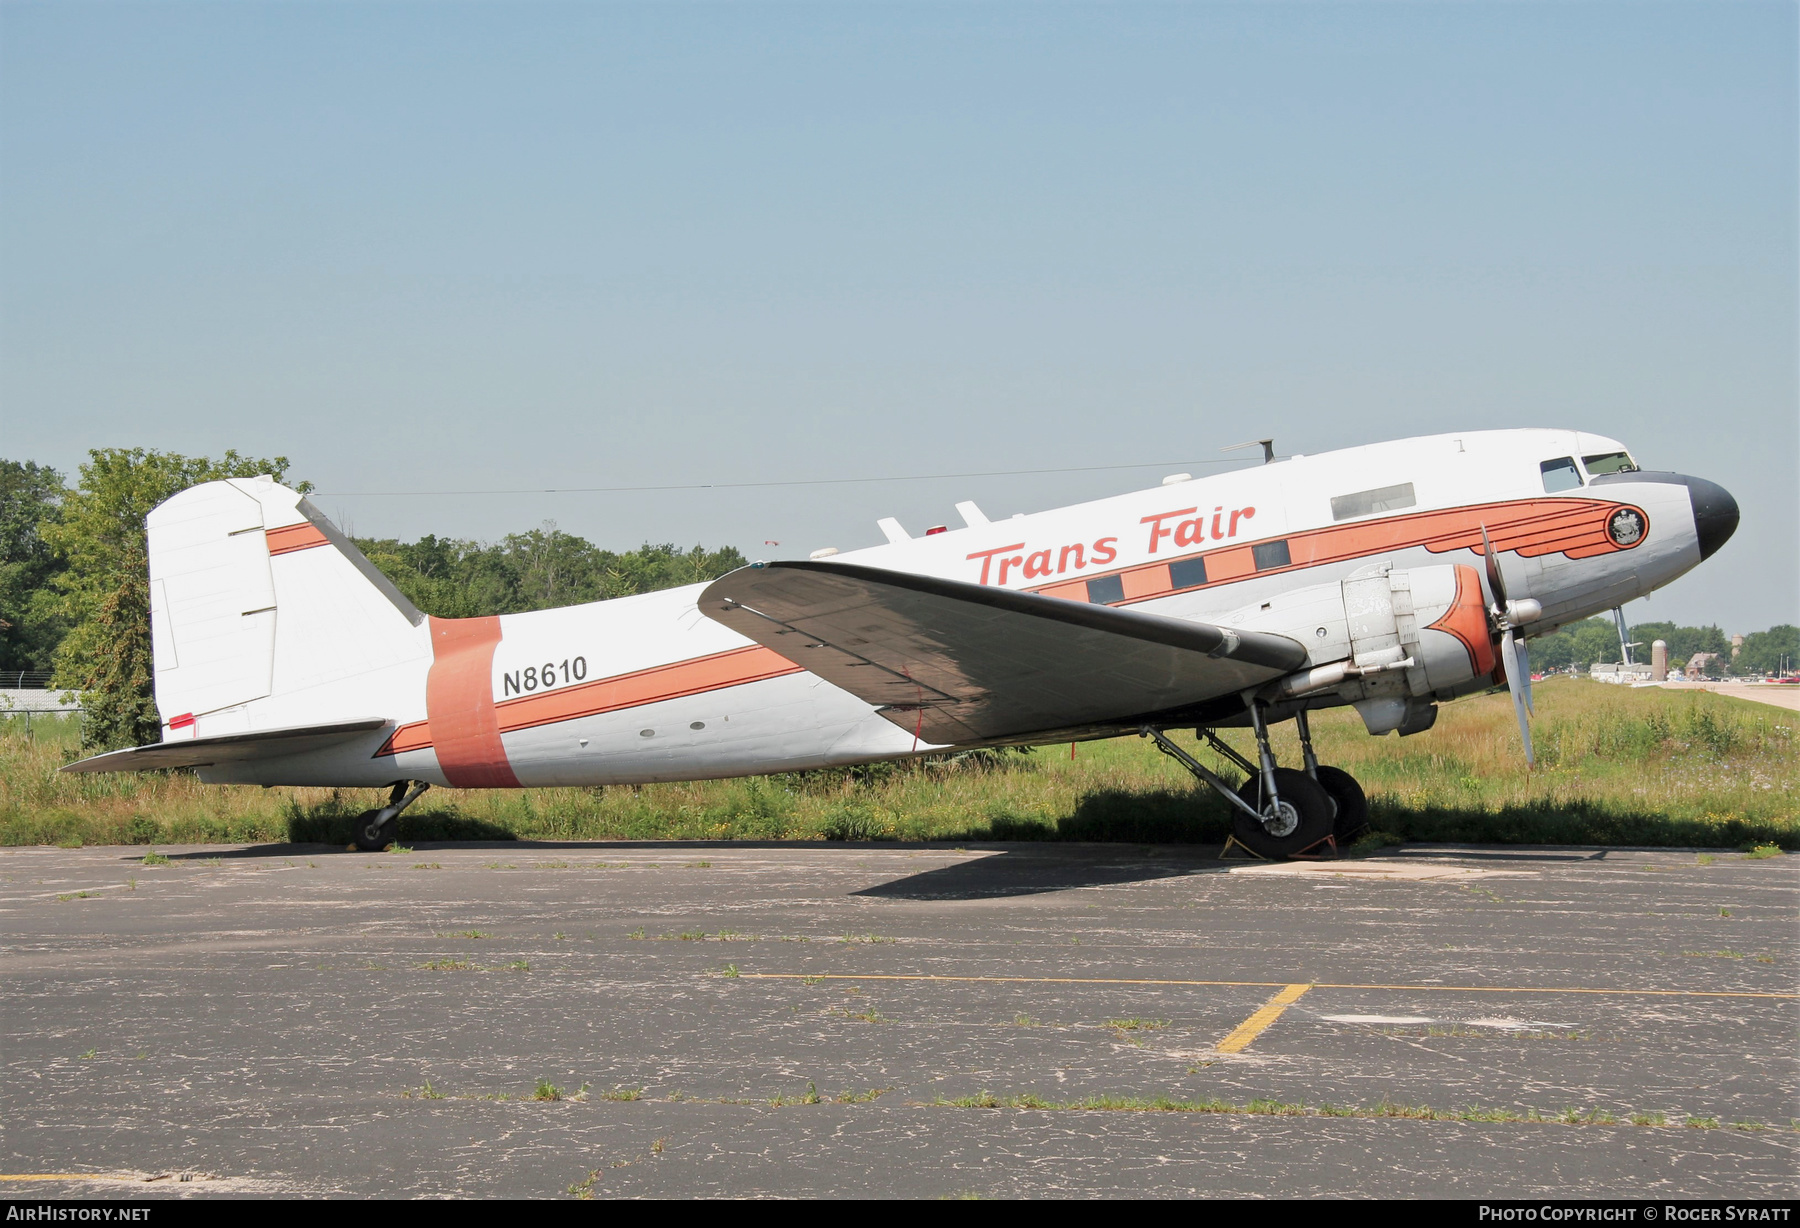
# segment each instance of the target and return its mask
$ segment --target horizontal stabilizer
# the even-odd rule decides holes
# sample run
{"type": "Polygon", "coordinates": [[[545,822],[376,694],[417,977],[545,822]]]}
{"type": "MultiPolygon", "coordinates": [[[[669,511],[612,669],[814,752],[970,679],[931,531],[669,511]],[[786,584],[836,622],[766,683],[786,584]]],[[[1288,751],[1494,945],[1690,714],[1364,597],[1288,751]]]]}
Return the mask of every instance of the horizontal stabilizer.
{"type": "Polygon", "coordinates": [[[100,754],[64,766],[60,771],[90,773],[206,766],[221,763],[273,758],[322,749],[381,729],[392,723],[383,717],[353,721],[235,733],[148,745],[100,754]]]}
{"type": "Polygon", "coordinates": [[[795,561],[760,564],[733,572],[709,585],[698,600],[701,612],[882,710],[889,720],[935,745],[984,741],[1094,725],[1123,723],[1237,692],[1290,672],[1306,661],[1306,648],[1288,638],[950,580],[841,563],[795,561]]]}

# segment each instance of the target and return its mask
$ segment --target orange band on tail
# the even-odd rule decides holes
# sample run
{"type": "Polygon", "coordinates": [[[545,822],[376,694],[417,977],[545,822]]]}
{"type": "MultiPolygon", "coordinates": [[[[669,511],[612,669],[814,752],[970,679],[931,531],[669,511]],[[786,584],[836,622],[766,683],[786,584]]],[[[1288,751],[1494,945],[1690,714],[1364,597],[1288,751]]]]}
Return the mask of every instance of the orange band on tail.
{"type": "Polygon", "coordinates": [[[493,658],[502,633],[498,616],[466,619],[429,619],[434,658],[427,680],[427,709],[431,736],[441,768],[449,784],[462,788],[518,787],[519,783],[507,759],[494,706],[492,679],[493,658]]]}

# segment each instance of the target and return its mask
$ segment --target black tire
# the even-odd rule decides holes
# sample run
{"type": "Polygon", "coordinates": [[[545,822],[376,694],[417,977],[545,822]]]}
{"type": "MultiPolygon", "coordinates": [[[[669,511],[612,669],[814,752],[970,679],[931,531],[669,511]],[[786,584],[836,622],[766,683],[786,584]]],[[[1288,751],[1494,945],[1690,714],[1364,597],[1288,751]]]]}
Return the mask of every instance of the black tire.
{"type": "Polygon", "coordinates": [[[1346,846],[1369,828],[1369,808],[1363,789],[1353,776],[1338,767],[1319,766],[1316,780],[1337,803],[1337,811],[1332,833],[1340,849],[1346,846]]]}
{"type": "Polygon", "coordinates": [[[358,850],[368,852],[381,851],[394,841],[397,833],[397,816],[390,817],[384,822],[379,821],[380,810],[370,810],[359,815],[353,822],[353,839],[358,850]]]}
{"type": "MultiPolygon", "coordinates": [[[[1240,809],[1234,809],[1234,837],[1258,855],[1270,858],[1284,858],[1303,851],[1332,834],[1335,806],[1330,795],[1321,785],[1304,772],[1277,768],[1275,774],[1281,812],[1273,824],[1254,820],[1240,809]]],[[[1254,776],[1238,789],[1239,796],[1253,808],[1264,810],[1260,776],[1254,776]]]]}

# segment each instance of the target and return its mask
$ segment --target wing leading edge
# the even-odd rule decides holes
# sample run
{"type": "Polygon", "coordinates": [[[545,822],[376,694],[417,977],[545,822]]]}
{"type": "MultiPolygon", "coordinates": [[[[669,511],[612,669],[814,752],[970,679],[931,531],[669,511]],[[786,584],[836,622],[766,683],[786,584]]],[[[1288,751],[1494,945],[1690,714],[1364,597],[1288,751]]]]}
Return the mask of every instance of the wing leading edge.
{"type": "Polygon", "coordinates": [[[1304,663],[1308,650],[1292,639],[973,584],[850,564],[794,561],[752,565],[712,582],[698,599],[702,613],[881,709],[885,718],[935,744],[968,743],[1117,723],[1216,699],[1291,672],[1304,663]]]}

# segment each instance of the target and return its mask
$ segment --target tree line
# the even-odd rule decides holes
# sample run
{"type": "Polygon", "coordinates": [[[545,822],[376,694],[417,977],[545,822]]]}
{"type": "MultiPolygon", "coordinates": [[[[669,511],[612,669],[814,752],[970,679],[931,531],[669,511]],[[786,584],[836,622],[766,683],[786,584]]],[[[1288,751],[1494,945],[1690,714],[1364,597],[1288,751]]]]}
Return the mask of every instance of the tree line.
{"type": "MultiPolygon", "coordinates": [[[[228,451],[220,458],[192,457],[150,449],[93,449],[72,486],[50,466],[0,459],[0,671],[51,671],[54,686],[83,692],[87,746],[102,749],[157,741],[161,732],[152,694],[145,515],[161,501],[201,481],[268,475],[306,494],[312,485],[291,479],[287,457],[255,458],[228,451]]],[[[358,537],[357,546],[423,611],[441,618],[523,612],[709,581],[747,563],[736,549],[649,543],[629,552],[613,552],[549,525],[488,544],[429,535],[414,542],[358,537]]],[[[1630,629],[1632,639],[1644,643],[1634,659],[1647,662],[1653,639],[1668,641],[1672,668],[1700,652],[1719,653],[1722,670],[1744,675],[1768,674],[1800,657],[1800,628],[1784,625],[1748,635],[1736,660],[1721,629],[1645,622],[1630,629]]],[[[1535,669],[1557,670],[1621,660],[1613,621],[1595,617],[1529,643],[1535,669]]]]}
{"type": "MultiPolygon", "coordinates": [[[[1719,663],[1706,667],[1709,674],[1761,678],[1784,668],[1793,670],[1800,655],[1800,626],[1785,624],[1746,635],[1735,657],[1729,637],[1716,625],[1693,627],[1662,621],[1629,625],[1633,661],[1642,664],[1650,662],[1651,646],[1659,638],[1667,644],[1671,671],[1680,671],[1695,654],[1715,653],[1719,663]]],[[[1599,616],[1568,625],[1552,634],[1528,641],[1529,657],[1534,670],[1547,672],[1584,671],[1594,664],[1621,664],[1622,652],[1615,621],[1610,616],[1599,616]]]]}
{"type": "MultiPolygon", "coordinates": [[[[159,741],[161,724],[153,701],[145,515],[160,502],[199,482],[267,475],[306,494],[312,484],[290,478],[288,458],[244,457],[232,450],[217,459],[140,449],[95,449],[72,486],[50,466],[0,459],[0,671],[50,671],[54,687],[83,692],[85,745],[95,750],[159,741]]],[[[422,611],[442,618],[512,613],[646,592],[710,580],[746,564],[737,549],[648,544],[628,552],[612,552],[550,525],[489,544],[428,536],[414,543],[359,537],[356,544],[422,611]]]]}

